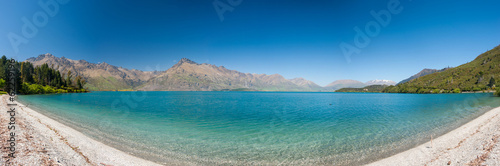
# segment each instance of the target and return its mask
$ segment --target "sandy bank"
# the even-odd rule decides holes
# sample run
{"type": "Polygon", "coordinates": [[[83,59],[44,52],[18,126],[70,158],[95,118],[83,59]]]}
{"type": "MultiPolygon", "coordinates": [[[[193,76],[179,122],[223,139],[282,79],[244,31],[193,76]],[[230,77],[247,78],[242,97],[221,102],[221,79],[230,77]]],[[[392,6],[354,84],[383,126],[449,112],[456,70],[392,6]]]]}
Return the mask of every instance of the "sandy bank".
{"type": "Polygon", "coordinates": [[[500,165],[500,106],[487,112],[483,115],[444,135],[419,146],[387,158],[375,162],[367,165],[442,165],[500,165]]]}
{"type": "Polygon", "coordinates": [[[15,130],[8,130],[8,124],[11,117],[7,110],[7,95],[0,96],[0,131],[2,139],[1,146],[1,153],[2,157],[0,165],[145,165],[150,166],[159,164],[136,157],[111,147],[92,139],[73,129],[49,118],[18,103],[15,116],[16,121],[15,130]],[[9,151],[4,149],[4,147],[10,147],[9,142],[2,141],[10,139],[8,134],[15,131],[16,139],[16,149],[15,158],[11,158],[7,157],[9,151]]]}

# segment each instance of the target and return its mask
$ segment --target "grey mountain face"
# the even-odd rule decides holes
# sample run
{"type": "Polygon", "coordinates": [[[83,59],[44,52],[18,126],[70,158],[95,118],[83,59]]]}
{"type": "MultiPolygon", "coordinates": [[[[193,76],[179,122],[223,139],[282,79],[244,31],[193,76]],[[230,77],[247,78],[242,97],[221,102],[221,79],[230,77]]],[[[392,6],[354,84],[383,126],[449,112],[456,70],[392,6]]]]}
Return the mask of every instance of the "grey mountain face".
{"type": "Polygon", "coordinates": [[[435,69],[426,69],[428,68],[424,69],[418,73],[408,78],[403,80],[396,84],[400,84],[405,83],[412,80],[426,75],[433,74],[433,73],[445,71],[446,70],[451,68],[444,68],[439,70],[435,69]]]}

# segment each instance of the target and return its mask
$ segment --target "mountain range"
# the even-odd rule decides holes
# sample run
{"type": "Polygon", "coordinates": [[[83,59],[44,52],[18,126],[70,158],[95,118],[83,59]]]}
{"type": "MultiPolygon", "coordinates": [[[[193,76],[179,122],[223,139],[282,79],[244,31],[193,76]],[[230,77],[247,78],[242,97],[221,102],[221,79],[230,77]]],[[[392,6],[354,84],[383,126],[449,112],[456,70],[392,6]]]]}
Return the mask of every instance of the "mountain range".
{"type": "Polygon", "coordinates": [[[183,57],[179,62],[166,71],[159,74],[137,88],[139,90],[143,90],[152,91],[156,90],[169,91],[204,91],[237,90],[250,90],[273,91],[318,91],[321,87],[310,81],[300,78],[289,80],[278,74],[269,75],[263,74],[256,74],[244,73],[233,70],[226,69],[224,66],[217,66],[209,64],[199,64],[183,57]]]}
{"type": "Polygon", "coordinates": [[[73,60],[63,57],[59,58],[47,53],[25,60],[37,66],[47,63],[51,68],[59,70],[63,75],[71,71],[73,76],[81,76],[87,80],[86,88],[92,91],[113,90],[134,90],[157,91],[333,91],[344,88],[361,88],[373,85],[383,85],[388,86],[383,92],[418,93],[427,93],[459,91],[475,91],[493,89],[499,86],[500,74],[500,45],[482,54],[470,62],[454,68],[434,69],[424,69],[418,73],[398,83],[388,80],[372,80],[364,83],[356,80],[337,80],[323,87],[303,78],[287,79],[277,73],[272,75],[244,73],[234,70],[227,69],[223,66],[217,66],[205,63],[200,64],[185,58],[181,60],[166,71],[144,71],[119,67],[104,63],[91,63],[84,60],[73,60]]]}
{"type": "Polygon", "coordinates": [[[107,63],[91,63],[84,60],[72,60],[64,57],[58,58],[51,54],[47,53],[25,60],[36,66],[46,63],[51,67],[58,70],[63,73],[71,71],[74,76],[80,75],[87,80],[86,88],[93,91],[112,90],[126,90],[167,91],[221,91],[225,90],[258,91],[334,91],[341,88],[358,88],[375,83],[385,84],[386,82],[369,81],[370,84],[352,80],[338,80],[324,87],[320,86],[313,82],[302,78],[287,79],[278,74],[269,75],[244,73],[234,70],[227,69],[223,66],[217,66],[205,63],[201,64],[197,63],[186,58],[182,58],[177,64],[165,71],[144,71],[113,66],[107,63]]]}
{"type": "Polygon", "coordinates": [[[47,53],[25,60],[36,66],[46,63],[51,67],[58,70],[62,73],[66,73],[71,70],[72,75],[76,76],[80,75],[87,80],[86,88],[92,91],[113,90],[133,90],[156,91],[260,91],[334,91],[341,88],[360,88],[369,85],[389,85],[396,84],[392,81],[386,80],[374,80],[364,83],[353,80],[338,80],[331,83],[324,87],[318,85],[312,81],[301,78],[287,79],[278,74],[271,74],[273,75],[244,73],[234,70],[227,69],[223,66],[217,66],[205,63],[201,64],[197,63],[186,58],[183,58],[166,71],[144,71],[133,69],[128,69],[111,65],[106,63],[91,63],[84,60],[72,60],[64,57],[58,58],[51,54],[47,53]]]}

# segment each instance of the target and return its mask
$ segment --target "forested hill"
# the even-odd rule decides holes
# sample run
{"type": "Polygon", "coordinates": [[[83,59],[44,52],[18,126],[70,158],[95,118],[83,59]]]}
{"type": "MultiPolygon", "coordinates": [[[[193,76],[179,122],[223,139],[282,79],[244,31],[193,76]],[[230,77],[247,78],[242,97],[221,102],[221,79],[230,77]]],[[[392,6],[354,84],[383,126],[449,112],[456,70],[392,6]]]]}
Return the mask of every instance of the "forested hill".
{"type": "Polygon", "coordinates": [[[15,88],[16,93],[27,94],[36,94],[59,93],[89,92],[83,87],[86,83],[85,79],[80,76],[74,76],[71,71],[64,73],[62,73],[47,64],[43,64],[39,66],[35,66],[29,62],[21,62],[8,60],[5,55],[0,58],[0,89],[5,91],[9,88],[15,88]],[[6,82],[8,81],[13,82],[13,86],[9,86],[6,82]]]}
{"type": "Polygon", "coordinates": [[[384,89],[383,92],[396,93],[458,93],[462,91],[473,91],[492,90],[500,86],[500,45],[480,55],[472,61],[454,68],[420,77],[405,83],[394,86],[390,86],[384,89]]]}
{"type": "Polygon", "coordinates": [[[337,92],[380,92],[385,88],[389,86],[387,85],[372,85],[361,88],[344,88],[334,91],[337,92]]]}

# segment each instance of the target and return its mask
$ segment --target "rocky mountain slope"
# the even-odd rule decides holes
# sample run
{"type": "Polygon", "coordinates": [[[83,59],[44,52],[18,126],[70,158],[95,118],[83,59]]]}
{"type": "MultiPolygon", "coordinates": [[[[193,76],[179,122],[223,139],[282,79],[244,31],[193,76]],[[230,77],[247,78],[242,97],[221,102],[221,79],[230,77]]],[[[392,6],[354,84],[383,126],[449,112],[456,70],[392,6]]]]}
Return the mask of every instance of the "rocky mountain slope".
{"type": "Polygon", "coordinates": [[[300,77],[301,78],[298,78],[290,79],[291,82],[297,85],[302,87],[309,88],[312,90],[321,90],[324,88],[320,86],[313,82],[300,77]]]}
{"type": "Polygon", "coordinates": [[[251,90],[274,91],[317,91],[320,87],[312,82],[304,79],[299,78],[291,80],[286,79],[282,76],[278,74],[269,75],[263,74],[257,74],[243,73],[233,70],[226,69],[224,66],[217,66],[209,64],[199,64],[185,58],[183,58],[175,65],[166,71],[161,73],[137,88],[139,90],[150,90],[185,91],[202,91],[225,90],[251,90]]]}
{"type": "Polygon", "coordinates": [[[367,85],[362,82],[354,80],[337,80],[333,82],[324,87],[326,91],[327,90],[337,90],[343,88],[361,88],[366,86],[367,85]]]}
{"type": "Polygon", "coordinates": [[[405,83],[414,79],[427,75],[432,74],[437,72],[441,72],[446,70],[450,68],[444,68],[440,70],[434,69],[426,69],[428,68],[424,69],[418,73],[408,78],[403,80],[396,84],[400,84],[405,83]]]}

